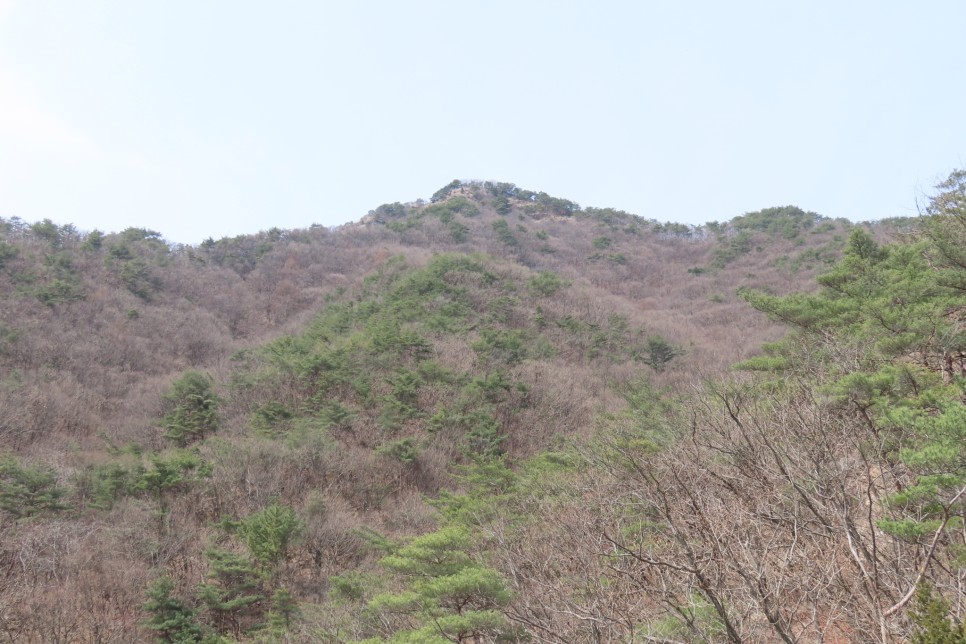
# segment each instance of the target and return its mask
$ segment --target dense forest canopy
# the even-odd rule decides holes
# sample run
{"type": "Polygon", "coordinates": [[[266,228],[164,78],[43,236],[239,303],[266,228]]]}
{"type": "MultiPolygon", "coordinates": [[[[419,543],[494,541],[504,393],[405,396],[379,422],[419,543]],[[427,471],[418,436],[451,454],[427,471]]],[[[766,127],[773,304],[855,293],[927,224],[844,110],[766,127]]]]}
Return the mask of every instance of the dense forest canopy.
{"type": "Polygon", "coordinates": [[[938,186],[921,218],[857,225],[786,205],[699,227],[657,222],[610,208],[591,208],[507,183],[452,181],[425,202],[383,204],[356,224],[208,240],[197,247],[169,245],[156,230],[84,231],[52,222],[0,221],[0,638],[6,641],[317,642],[837,642],[966,642],[963,620],[966,489],[966,174],[958,170],[938,186]]]}

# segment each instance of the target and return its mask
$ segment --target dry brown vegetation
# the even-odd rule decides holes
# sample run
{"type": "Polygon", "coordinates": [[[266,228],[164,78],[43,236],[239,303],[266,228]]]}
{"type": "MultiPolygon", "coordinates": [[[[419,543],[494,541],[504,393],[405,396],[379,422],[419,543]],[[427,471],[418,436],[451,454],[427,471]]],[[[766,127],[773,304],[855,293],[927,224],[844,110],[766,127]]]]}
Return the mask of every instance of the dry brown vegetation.
{"type": "MultiPolygon", "coordinates": [[[[283,637],[303,641],[348,640],[370,633],[346,624],[352,608],[326,604],[333,574],[377,569],[371,530],[390,539],[429,532],[437,516],[424,499],[458,488],[453,466],[472,462],[471,449],[498,449],[512,464],[580,438],[590,440],[627,407],[620,388],[646,374],[655,389],[685,390],[782,336],[782,328],[739,300],[735,290],[746,286],[777,294],[814,290],[813,278],[841,254],[850,225],[803,214],[794,230],[720,226],[688,228],[506,191],[506,184],[460,185],[435,203],[380,206],[361,222],[335,229],[276,230],[189,247],[170,247],[155,232],[136,229],[103,235],[48,223],[0,222],[0,455],[33,472],[47,473],[61,500],[16,513],[0,511],[0,640],[24,642],[122,642],[146,640],[145,589],[161,574],[174,580],[175,595],[188,597],[212,578],[211,547],[243,554],[240,538],[222,520],[240,521],[277,502],[296,511],[303,530],[271,578],[303,604],[303,620],[283,637]],[[473,266],[441,273],[448,287],[467,291],[466,327],[456,333],[409,320],[396,329],[421,333],[427,346],[392,354],[356,354],[351,332],[370,333],[369,318],[358,317],[343,336],[308,335],[311,351],[346,349],[365,383],[346,378],[320,393],[319,376],[275,364],[262,347],[304,335],[320,312],[380,306],[413,271],[432,270],[437,253],[472,257],[473,266]],[[165,427],[173,384],[190,371],[208,376],[219,402],[217,430],[187,444],[202,465],[183,466],[177,481],[153,489],[142,477],[179,457],[165,427]],[[491,417],[494,446],[468,447],[463,432],[426,432],[434,412],[459,408],[491,417]],[[506,337],[522,334],[522,359],[483,350],[490,328],[506,337]],[[417,372],[429,360],[442,375],[424,375],[415,393],[401,393],[400,372],[417,372]],[[676,353],[665,362],[646,358],[647,341],[660,336],[676,353]],[[549,271],[563,282],[543,294],[527,285],[549,271]],[[394,400],[414,413],[387,420],[387,401],[394,400]],[[281,405],[262,431],[253,419],[281,405]],[[344,418],[332,416],[335,401],[350,412],[344,418]]],[[[622,454],[575,484],[579,499],[547,497],[531,510],[546,520],[504,539],[500,521],[482,523],[495,560],[519,598],[507,611],[537,641],[625,641],[643,634],[641,616],[687,604],[695,586],[713,598],[718,588],[746,584],[740,601],[758,607],[725,626],[747,641],[770,641],[784,633],[796,641],[846,641],[862,629],[881,631],[881,596],[899,593],[905,570],[888,571],[862,586],[863,558],[874,532],[852,485],[894,485],[901,475],[806,450],[857,439],[850,423],[806,446],[789,441],[785,420],[819,432],[826,426],[806,402],[775,420],[724,418],[702,408],[710,434],[677,446],[659,471],[643,470],[628,446],[598,446],[622,454]],[[646,547],[647,533],[630,507],[650,507],[666,522],[695,521],[700,540],[660,556],[695,562],[727,540],[732,566],[704,580],[690,568],[662,565],[646,547]],[[837,495],[816,500],[814,509],[791,508],[766,450],[782,450],[783,460],[832,464],[837,495]],[[737,471],[695,470],[687,465],[747,440],[748,457],[737,471]],[[833,535],[810,531],[810,513],[834,515],[843,528],[833,535]],[[767,530],[733,539],[761,511],[783,517],[767,530]],[[826,540],[835,539],[835,558],[816,568],[808,563],[826,540]],[[763,562],[784,557],[783,577],[755,578],[763,562]],[[859,597],[865,610],[846,623],[836,611],[855,610],[843,596],[859,597]],[[772,605],[787,586],[796,586],[797,605],[772,605]],[[752,422],[754,436],[739,431],[752,422]]],[[[238,614],[210,614],[225,635],[241,636],[245,622],[238,614]]],[[[427,311],[457,298],[455,289],[428,300],[427,311]]],[[[245,619],[267,616],[269,599],[254,604],[245,619]]]]}

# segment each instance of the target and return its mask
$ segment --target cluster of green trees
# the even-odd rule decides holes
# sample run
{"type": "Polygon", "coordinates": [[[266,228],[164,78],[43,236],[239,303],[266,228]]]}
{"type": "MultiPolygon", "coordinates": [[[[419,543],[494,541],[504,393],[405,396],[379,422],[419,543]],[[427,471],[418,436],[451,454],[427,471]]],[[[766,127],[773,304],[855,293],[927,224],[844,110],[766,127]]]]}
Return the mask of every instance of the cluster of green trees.
{"type": "Polygon", "coordinates": [[[531,214],[546,213],[569,217],[581,212],[580,206],[574,202],[566,199],[551,196],[546,193],[522,189],[511,183],[499,182],[485,182],[482,187],[494,198],[494,206],[499,214],[506,215],[511,211],[512,203],[508,200],[512,199],[523,203],[524,210],[531,214]]]}
{"type": "Polygon", "coordinates": [[[256,235],[243,235],[218,239],[209,238],[203,241],[200,246],[204,259],[216,265],[230,269],[242,276],[246,276],[254,270],[261,259],[287,236],[282,230],[273,227],[256,235]]]}
{"type": "MultiPolygon", "coordinates": [[[[846,220],[831,220],[813,212],[804,211],[796,206],[785,206],[764,209],[739,216],[725,223],[711,222],[702,228],[715,235],[717,242],[712,254],[710,268],[719,270],[754,250],[760,251],[762,238],[780,238],[786,240],[794,240],[795,245],[805,246],[804,233],[808,231],[818,234],[850,229],[853,225],[846,220]]],[[[789,268],[797,272],[803,265],[819,263],[832,264],[840,254],[843,238],[837,235],[825,248],[808,248],[791,262],[787,255],[775,261],[776,266],[789,268]]]]}
{"type": "Polygon", "coordinates": [[[157,578],[147,590],[144,610],[149,614],[144,626],[156,633],[160,642],[203,642],[209,644],[234,641],[230,638],[259,633],[271,639],[282,636],[298,613],[298,607],[290,592],[279,584],[279,573],[286,560],[290,546],[298,539],[303,526],[293,509],[274,501],[262,510],[238,521],[224,521],[223,526],[243,543],[247,554],[219,547],[208,548],[205,552],[209,569],[204,583],[198,585],[191,597],[178,596],[173,579],[167,576],[157,578]]]}
{"type": "Polygon", "coordinates": [[[768,208],[742,215],[731,220],[728,225],[735,230],[750,230],[766,232],[773,235],[779,235],[786,239],[792,239],[827,220],[816,212],[807,212],[796,206],[788,206],[768,208]]]}
{"type": "MultiPolygon", "coordinates": [[[[509,379],[506,372],[530,357],[554,355],[554,341],[546,337],[550,322],[540,305],[528,309],[526,301],[554,297],[570,283],[551,272],[541,272],[523,283],[498,275],[487,260],[439,255],[424,269],[410,270],[398,262],[389,262],[383,272],[369,280],[369,294],[353,303],[331,303],[304,335],[284,337],[265,348],[247,372],[237,372],[233,385],[237,392],[288,391],[287,397],[254,402],[251,425],[260,433],[281,437],[284,428],[291,430],[311,418],[325,426],[364,427],[374,420],[391,442],[429,419],[428,430],[448,440],[465,440],[463,448],[475,454],[499,454],[502,429],[496,418],[512,412],[512,406],[526,399],[524,386],[509,379]],[[431,359],[433,341],[454,336],[471,347],[477,365],[461,373],[443,368],[431,359]],[[288,382],[284,387],[265,388],[267,380],[288,382]]],[[[631,358],[660,369],[682,352],[662,338],[630,329],[625,319],[613,318],[609,330],[568,316],[552,325],[586,346],[589,359],[605,353],[614,360],[631,358]]],[[[203,376],[188,373],[170,394],[183,401],[164,418],[171,438],[181,442],[212,430],[203,376]]],[[[421,440],[406,436],[410,442],[385,447],[385,452],[411,462],[421,440]]]]}
{"type": "Polygon", "coordinates": [[[169,503],[192,484],[201,481],[211,474],[211,465],[203,460],[197,451],[181,449],[215,431],[218,425],[217,397],[213,394],[211,378],[197,372],[188,372],[173,383],[163,402],[170,408],[160,423],[166,430],[165,437],[172,442],[176,449],[145,453],[137,446],[112,450],[112,458],[107,462],[89,466],[75,473],[69,487],[60,482],[60,477],[52,468],[27,463],[11,455],[0,455],[0,508],[16,519],[72,509],[79,510],[84,508],[107,510],[124,497],[140,497],[155,501],[162,521],[168,510],[169,503]]]}

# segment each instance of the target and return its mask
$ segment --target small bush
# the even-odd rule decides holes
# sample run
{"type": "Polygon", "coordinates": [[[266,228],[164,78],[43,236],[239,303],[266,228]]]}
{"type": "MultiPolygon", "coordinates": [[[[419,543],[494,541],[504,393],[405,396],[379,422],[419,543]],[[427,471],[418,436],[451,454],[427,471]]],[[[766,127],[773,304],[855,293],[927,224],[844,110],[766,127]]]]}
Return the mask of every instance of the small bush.
{"type": "Polygon", "coordinates": [[[562,279],[554,273],[549,271],[543,271],[536,276],[530,279],[527,286],[532,294],[539,297],[549,297],[554,295],[563,288],[569,286],[569,282],[562,279]]]}

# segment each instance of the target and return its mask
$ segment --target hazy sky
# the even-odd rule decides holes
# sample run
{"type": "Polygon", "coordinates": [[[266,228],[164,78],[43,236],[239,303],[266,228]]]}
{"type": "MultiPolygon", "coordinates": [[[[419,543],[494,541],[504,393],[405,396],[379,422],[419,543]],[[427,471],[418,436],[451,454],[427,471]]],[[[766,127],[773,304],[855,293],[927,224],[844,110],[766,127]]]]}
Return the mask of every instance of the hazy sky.
{"type": "Polygon", "coordinates": [[[357,219],[381,203],[426,198],[453,178],[504,180],[590,206],[611,206],[651,218],[700,224],[775,205],[793,204],[822,214],[859,220],[915,214],[917,197],[963,162],[966,151],[966,48],[963,44],[966,2],[951,1],[601,1],[428,1],[0,0],[0,217],[73,223],[83,230],[144,226],[182,243],[267,229],[339,224],[357,219]]]}

